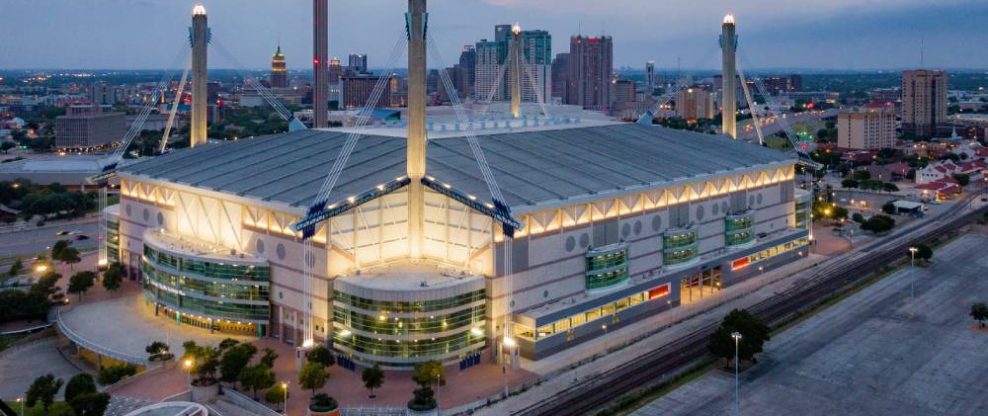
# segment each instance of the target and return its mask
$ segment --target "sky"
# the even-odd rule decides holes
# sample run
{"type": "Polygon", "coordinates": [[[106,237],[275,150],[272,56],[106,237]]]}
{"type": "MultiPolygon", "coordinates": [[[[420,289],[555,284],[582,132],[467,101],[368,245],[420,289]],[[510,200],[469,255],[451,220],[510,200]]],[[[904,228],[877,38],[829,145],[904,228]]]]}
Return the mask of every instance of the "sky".
{"type": "MultiPolygon", "coordinates": [[[[576,34],[613,36],[615,67],[643,68],[646,61],[655,61],[658,69],[717,69],[719,25],[725,13],[734,12],[738,23],[740,66],[748,70],[780,68],[843,70],[868,70],[919,67],[988,69],[988,30],[984,30],[984,19],[988,14],[988,0],[452,0],[429,0],[430,30],[441,56],[430,56],[429,67],[452,66],[463,46],[493,36],[494,24],[519,22],[523,28],[548,30],[553,36],[553,54],[568,51],[568,37],[576,34]]],[[[0,0],[0,69],[147,69],[174,68],[183,64],[187,32],[195,0],[0,0]]],[[[280,40],[291,70],[311,68],[311,0],[201,0],[207,9],[214,36],[209,60],[212,68],[265,68],[280,40]]],[[[344,57],[351,52],[368,53],[371,68],[390,68],[388,56],[404,32],[405,0],[330,0],[330,55],[344,57]]],[[[400,68],[406,64],[404,56],[394,60],[400,68]]]]}

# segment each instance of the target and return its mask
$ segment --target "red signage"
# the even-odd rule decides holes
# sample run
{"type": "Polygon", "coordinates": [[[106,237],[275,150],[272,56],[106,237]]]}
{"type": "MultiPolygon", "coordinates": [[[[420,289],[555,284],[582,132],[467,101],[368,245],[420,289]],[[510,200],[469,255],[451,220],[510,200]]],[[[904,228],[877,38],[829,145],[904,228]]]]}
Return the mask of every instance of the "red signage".
{"type": "Polygon", "coordinates": [[[669,294],[670,286],[667,282],[666,284],[649,290],[648,295],[648,299],[650,300],[666,296],[669,294]]]}
{"type": "Polygon", "coordinates": [[[737,259],[733,261],[731,265],[732,271],[740,269],[746,267],[750,264],[749,257],[742,257],[744,258],[737,259]]]}

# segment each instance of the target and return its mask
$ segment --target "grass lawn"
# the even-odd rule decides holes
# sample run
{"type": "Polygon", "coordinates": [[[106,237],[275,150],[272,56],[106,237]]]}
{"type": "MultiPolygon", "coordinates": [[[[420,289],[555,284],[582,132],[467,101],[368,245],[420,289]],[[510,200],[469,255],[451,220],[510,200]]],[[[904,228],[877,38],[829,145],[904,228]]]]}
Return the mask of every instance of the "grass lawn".
{"type": "MultiPolygon", "coordinates": [[[[6,401],[7,405],[21,416],[45,416],[44,410],[39,402],[33,407],[25,407],[25,413],[20,415],[21,408],[20,404],[15,401],[6,401]]],[[[49,409],[47,416],[73,416],[74,412],[70,406],[65,402],[55,401],[49,409]]]]}

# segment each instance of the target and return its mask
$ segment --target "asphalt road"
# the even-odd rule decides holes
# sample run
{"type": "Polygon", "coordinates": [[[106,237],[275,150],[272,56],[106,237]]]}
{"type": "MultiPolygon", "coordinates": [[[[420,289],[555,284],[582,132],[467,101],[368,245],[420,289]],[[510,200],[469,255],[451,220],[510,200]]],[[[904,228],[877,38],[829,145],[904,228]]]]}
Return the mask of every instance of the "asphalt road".
{"type": "Polygon", "coordinates": [[[89,249],[95,249],[98,245],[98,222],[94,218],[91,222],[49,226],[20,231],[0,233],[0,258],[16,256],[30,256],[45,251],[56,241],[60,239],[68,239],[72,241],[72,246],[82,251],[89,249]],[[90,238],[82,241],[74,240],[74,236],[56,236],[59,231],[78,231],[90,238]]]}

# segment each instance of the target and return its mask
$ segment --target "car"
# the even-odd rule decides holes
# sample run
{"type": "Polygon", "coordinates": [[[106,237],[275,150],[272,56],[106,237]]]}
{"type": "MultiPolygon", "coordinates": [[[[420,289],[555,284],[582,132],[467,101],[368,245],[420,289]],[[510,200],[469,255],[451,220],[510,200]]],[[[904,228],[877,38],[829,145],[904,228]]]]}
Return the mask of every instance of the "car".
{"type": "Polygon", "coordinates": [[[75,240],[81,241],[83,240],[87,240],[91,237],[87,237],[89,236],[82,234],[80,234],[75,236],[75,240]]]}
{"type": "Polygon", "coordinates": [[[71,232],[67,231],[60,231],[56,233],[56,236],[65,236],[69,234],[71,232]]]}

